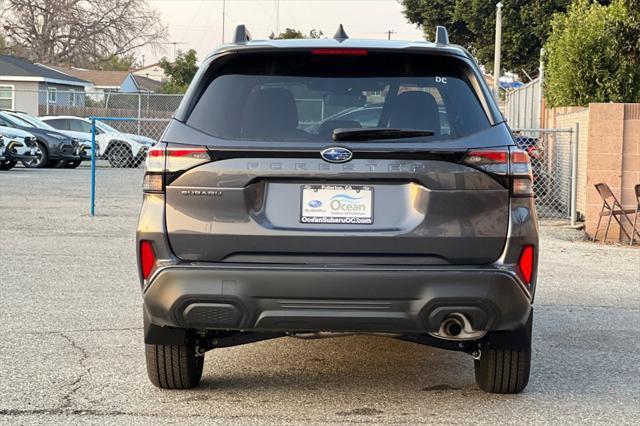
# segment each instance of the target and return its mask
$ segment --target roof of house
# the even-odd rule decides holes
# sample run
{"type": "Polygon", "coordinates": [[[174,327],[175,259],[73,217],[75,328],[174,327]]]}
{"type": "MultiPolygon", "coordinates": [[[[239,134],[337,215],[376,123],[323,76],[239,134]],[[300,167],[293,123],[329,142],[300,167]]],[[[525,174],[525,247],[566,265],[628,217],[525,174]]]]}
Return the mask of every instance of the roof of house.
{"type": "Polygon", "coordinates": [[[48,67],[73,77],[89,81],[96,87],[113,88],[118,88],[122,83],[129,73],[128,71],[111,71],[93,70],[71,67],[49,66],[48,67]]]}
{"type": "Polygon", "coordinates": [[[88,81],[62,73],[49,67],[44,66],[32,63],[24,59],[7,55],[0,55],[0,81],[27,81],[52,83],[65,85],[82,86],[91,85],[88,81]]]}
{"type": "Polygon", "coordinates": [[[156,93],[154,92],[159,92],[162,86],[162,83],[156,80],[146,77],[134,74],[130,74],[133,81],[139,91],[146,91],[156,93]]]}
{"type": "Polygon", "coordinates": [[[145,70],[150,68],[159,67],[159,62],[151,64],[144,66],[143,66],[132,71],[133,72],[137,72],[145,70]]]}

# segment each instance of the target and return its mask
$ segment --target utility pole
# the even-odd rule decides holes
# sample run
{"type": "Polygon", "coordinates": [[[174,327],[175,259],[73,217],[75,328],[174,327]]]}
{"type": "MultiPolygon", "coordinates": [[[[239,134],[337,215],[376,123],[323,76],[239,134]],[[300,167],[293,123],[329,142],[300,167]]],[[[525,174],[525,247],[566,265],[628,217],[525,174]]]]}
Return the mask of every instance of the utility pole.
{"type": "Polygon", "coordinates": [[[222,0],[222,41],[223,45],[225,41],[225,31],[226,11],[226,0],[222,0]]]}
{"type": "Polygon", "coordinates": [[[391,40],[391,36],[392,34],[396,34],[396,31],[392,30],[388,30],[387,33],[388,36],[388,40],[391,40]]]}
{"type": "Polygon", "coordinates": [[[172,42],[173,46],[174,54],[174,63],[177,57],[177,53],[176,46],[179,45],[183,45],[188,43],[182,42],[174,42],[176,41],[172,42]]]}
{"type": "Polygon", "coordinates": [[[503,5],[500,1],[496,5],[495,39],[494,56],[494,96],[497,102],[499,99],[499,82],[501,66],[501,41],[502,19],[502,9],[503,5]]]}

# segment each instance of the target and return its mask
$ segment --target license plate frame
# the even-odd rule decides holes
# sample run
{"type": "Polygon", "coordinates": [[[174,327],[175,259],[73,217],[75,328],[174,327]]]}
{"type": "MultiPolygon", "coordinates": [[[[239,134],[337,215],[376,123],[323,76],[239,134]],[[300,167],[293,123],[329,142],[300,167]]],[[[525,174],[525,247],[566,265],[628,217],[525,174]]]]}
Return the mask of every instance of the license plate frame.
{"type": "Polygon", "coordinates": [[[346,225],[372,225],[374,221],[374,188],[369,185],[335,184],[305,184],[300,187],[300,210],[299,219],[301,224],[346,225]]]}

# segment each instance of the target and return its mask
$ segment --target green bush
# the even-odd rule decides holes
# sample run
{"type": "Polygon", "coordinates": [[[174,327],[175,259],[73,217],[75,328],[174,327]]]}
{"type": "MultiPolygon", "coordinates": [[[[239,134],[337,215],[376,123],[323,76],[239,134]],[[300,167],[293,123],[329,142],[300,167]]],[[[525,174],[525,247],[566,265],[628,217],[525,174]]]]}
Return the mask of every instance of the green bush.
{"type": "Polygon", "coordinates": [[[545,47],[546,76],[545,81],[545,98],[549,106],[585,106],[592,102],[640,102],[640,58],[637,40],[628,39],[640,35],[637,14],[631,7],[637,2],[633,0],[614,0],[610,5],[606,6],[584,0],[577,0],[569,8],[567,14],[555,14],[552,20],[552,31],[545,47]]]}

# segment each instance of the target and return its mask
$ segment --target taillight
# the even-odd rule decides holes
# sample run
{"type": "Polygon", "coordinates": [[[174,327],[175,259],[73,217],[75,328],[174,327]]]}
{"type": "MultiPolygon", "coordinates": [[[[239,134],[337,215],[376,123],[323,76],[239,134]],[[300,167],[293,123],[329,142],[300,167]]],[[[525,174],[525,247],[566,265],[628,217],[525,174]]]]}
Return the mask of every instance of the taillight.
{"type": "Polygon", "coordinates": [[[211,157],[206,147],[186,145],[174,145],[158,144],[149,150],[145,166],[145,173],[143,183],[143,191],[147,193],[164,193],[165,185],[169,184],[185,171],[201,164],[211,161],[211,157]]]}
{"type": "Polygon", "coordinates": [[[468,165],[505,179],[498,179],[504,182],[505,186],[509,184],[511,188],[511,196],[520,197],[529,197],[533,196],[533,179],[531,165],[528,154],[523,150],[516,148],[510,150],[504,149],[493,149],[473,150],[469,151],[465,157],[463,162],[468,165]]]}
{"type": "Polygon", "coordinates": [[[151,242],[144,240],[140,242],[140,263],[142,275],[145,280],[149,277],[155,265],[156,259],[155,253],[151,242]]]}
{"type": "Polygon", "coordinates": [[[464,163],[487,172],[500,175],[507,175],[509,172],[509,152],[505,149],[489,149],[487,150],[473,150],[468,152],[464,160],[464,163]]]}
{"type": "Polygon", "coordinates": [[[151,148],[148,152],[145,164],[145,174],[143,180],[143,192],[148,193],[160,193],[164,192],[164,178],[165,154],[166,144],[159,143],[151,148]]]}
{"type": "Polygon", "coordinates": [[[187,170],[203,163],[211,161],[211,158],[206,147],[198,146],[168,146],[165,153],[166,157],[166,164],[165,168],[168,173],[174,173],[187,170]]]}
{"type": "Polygon", "coordinates": [[[510,151],[511,165],[511,195],[515,197],[532,197],[534,194],[532,170],[529,155],[524,150],[518,149],[513,149],[510,151]]]}
{"type": "Polygon", "coordinates": [[[532,277],[533,279],[534,255],[534,246],[525,246],[522,251],[519,259],[518,264],[519,271],[523,279],[527,285],[531,285],[532,277]]]}

